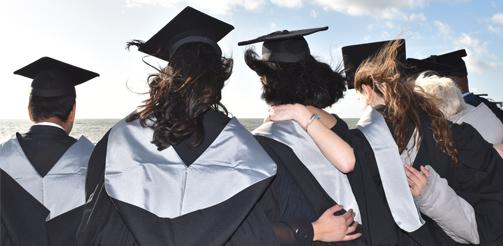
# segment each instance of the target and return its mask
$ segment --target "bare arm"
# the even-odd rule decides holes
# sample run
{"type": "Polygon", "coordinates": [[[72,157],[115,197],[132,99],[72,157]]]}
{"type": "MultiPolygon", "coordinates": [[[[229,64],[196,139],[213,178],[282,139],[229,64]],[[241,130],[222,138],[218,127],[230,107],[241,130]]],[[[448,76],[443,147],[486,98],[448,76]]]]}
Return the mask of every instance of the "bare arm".
{"type": "Polygon", "coordinates": [[[302,126],[308,133],[319,148],[323,155],[339,170],[344,173],[350,172],[354,169],[355,161],[354,153],[352,147],[339,136],[330,129],[336,122],[335,117],[321,110],[310,107],[311,111],[305,106],[300,104],[289,104],[287,105],[273,106],[269,113],[270,113],[269,117],[271,121],[294,120],[302,126]],[[321,116],[321,120],[315,120],[309,123],[314,111],[321,116]]]}
{"type": "Polygon", "coordinates": [[[496,143],[498,144],[494,144],[493,146],[502,158],[503,158],[503,143],[496,143]]]}

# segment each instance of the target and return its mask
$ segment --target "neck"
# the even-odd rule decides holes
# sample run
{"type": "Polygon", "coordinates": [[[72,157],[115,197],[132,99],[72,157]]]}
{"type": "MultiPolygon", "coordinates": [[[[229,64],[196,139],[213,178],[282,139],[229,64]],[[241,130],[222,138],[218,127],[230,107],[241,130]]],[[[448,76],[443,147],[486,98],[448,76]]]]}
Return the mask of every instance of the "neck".
{"type": "Polygon", "coordinates": [[[385,105],[385,102],[383,98],[382,97],[378,97],[378,96],[374,98],[373,99],[370,103],[369,102],[370,106],[375,107],[381,105],[385,105]]]}
{"type": "Polygon", "coordinates": [[[40,120],[35,121],[35,123],[39,123],[46,122],[52,123],[60,126],[64,129],[67,134],[69,134],[71,130],[68,123],[62,121],[56,117],[50,117],[52,118],[48,118],[40,120]]]}

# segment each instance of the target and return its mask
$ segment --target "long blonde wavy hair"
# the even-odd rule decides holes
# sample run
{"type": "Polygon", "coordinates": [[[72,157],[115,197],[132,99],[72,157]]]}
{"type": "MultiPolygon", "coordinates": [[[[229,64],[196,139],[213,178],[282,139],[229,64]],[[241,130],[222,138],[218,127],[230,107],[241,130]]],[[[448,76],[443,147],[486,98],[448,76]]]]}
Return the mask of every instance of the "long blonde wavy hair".
{"type": "MultiPolygon", "coordinates": [[[[397,60],[398,50],[403,43],[399,39],[389,43],[384,47],[374,56],[368,59],[361,64],[357,70],[355,76],[355,89],[361,93],[364,85],[370,86],[379,96],[383,97],[387,110],[385,117],[393,126],[393,133],[396,142],[401,152],[405,149],[409,140],[408,135],[411,125],[417,129],[420,137],[423,133],[421,126],[420,114],[425,113],[431,122],[434,138],[441,150],[450,157],[456,165],[458,162],[458,152],[454,145],[452,138],[452,133],[448,122],[441,111],[436,105],[435,99],[429,96],[424,93],[420,93],[421,88],[415,88],[414,80],[407,80],[407,78],[401,75],[401,68],[405,64],[400,64],[397,60]]],[[[419,146],[421,137],[414,141],[414,146],[419,146]]]]}

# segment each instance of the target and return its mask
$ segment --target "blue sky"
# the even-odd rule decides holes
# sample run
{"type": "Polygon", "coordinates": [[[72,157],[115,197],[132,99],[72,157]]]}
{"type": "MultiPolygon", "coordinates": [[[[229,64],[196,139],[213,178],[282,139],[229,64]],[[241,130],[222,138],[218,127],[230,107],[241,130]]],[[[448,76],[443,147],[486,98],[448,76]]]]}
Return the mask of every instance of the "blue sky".
{"type": "MultiPolygon", "coordinates": [[[[78,87],[77,118],[120,118],[133,111],[145,96],[139,93],[147,91],[146,76],[154,71],[141,62],[143,54],[137,51],[125,51],[125,42],[131,39],[147,39],[161,28],[185,6],[190,5],[235,25],[236,29],[220,43],[225,55],[234,57],[235,62],[234,73],[224,89],[223,101],[233,115],[240,117],[263,117],[268,107],[260,98],[260,84],[256,74],[247,68],[243,61],[244,47],[237,47],[236,42],[279,30],[329,26],[329,31],[314,34],[307,37],[313,55],[319,59],[335,66],[341,62],[340,48],[346,45],[384,40],[399,37],[407,39],[407,57],[421,58],[462,48],[467,49],[469,55],[465,60],[468,66],[471,90],[478,93],[488,93],[491,98],[503,101],[503,0],[484,1],[456,0],[243,0],[184,1],[180,0],[84,0],[79,1],[59,0],[20,0],[0,2],[0,18],[2,55],[0,73],[0,119],[27,118],[27,105],[30,88],[28,79],[13,75],[13,71],[43,56],[49,56],[101,73],[100,77],[78,87]]],[[[361,108],[354,91],[348,91],[345,98],[329,110],[344,117],[359,117],[361,108]]],[[[154,64],[165,65],[162,61],[150,58],[154,64]]]]}

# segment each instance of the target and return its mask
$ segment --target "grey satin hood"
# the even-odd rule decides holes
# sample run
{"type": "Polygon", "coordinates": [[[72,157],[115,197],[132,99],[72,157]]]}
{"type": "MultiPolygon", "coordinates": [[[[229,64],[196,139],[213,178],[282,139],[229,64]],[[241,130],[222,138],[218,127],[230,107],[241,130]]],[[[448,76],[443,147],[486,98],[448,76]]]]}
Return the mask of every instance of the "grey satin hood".
{"type": "Polygon", "coordinates": [[[194,163],[187,167],[172,146],[159,152],[155,145],[151,143],[153,134],[152,129],[141,126],[138,120],[131,122],[121,121],[111,129],[108,140],[105,175],[105,189],[108,195],[117,200],[136,206],[152,213],[161,218],[175,218],[191,212],[209,207],[223,202],[252,185],[276,174],[276,165],[252,135],[240,124],[240,123],[233,117],[213,142],[194,163]]]}
{"type": "Polygon", "coordinates": [[[83,136],[67,150],[64,154],[45,176],[41,177],[29,161],[22,149],[16,137],[15,136],[0,146],[0,168],[10,176],[22,187],[51,212],[46,220],[50,220],[69,211],[85,204],[85,181],[88,162],[94,146],[87,138],[83,136]]]}

